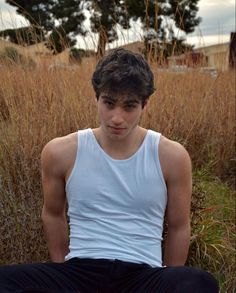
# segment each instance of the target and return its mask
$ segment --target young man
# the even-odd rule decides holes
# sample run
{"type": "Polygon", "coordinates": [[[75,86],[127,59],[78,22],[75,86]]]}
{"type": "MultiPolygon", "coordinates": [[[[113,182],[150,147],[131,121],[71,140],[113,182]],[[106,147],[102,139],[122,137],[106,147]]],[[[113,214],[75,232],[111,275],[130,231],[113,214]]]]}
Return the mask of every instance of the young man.
{"type": "Polygon", "coordinates": [[[147,106],[148,98],[154,91],[153,75],[147,63],[141,56],[122,49],[116,49],[103,59],[97,66],[92,79],[93,86],[96,94],[100,126],[95,129],[85,129],[51,141],[44,148],[42,154],[42,178],[44,193],[44,202],[42,218],[52,263],[9,266],[0,268],[0,292],[110,292],[205,293],[218,293],[217,282],[210,274],[197,269],[184,266],[188,253],[190,235],[191,163],[188,153],[181,145],[166,138],[159,133],[139,127],[139,121],[144,110],[147,106]],[[163,258],[161,247],[164,217],[165,213],[168,225],[168,229],[163,258]],[[66,208],[68,203],[69,229],[67,225],[66,208]]]}

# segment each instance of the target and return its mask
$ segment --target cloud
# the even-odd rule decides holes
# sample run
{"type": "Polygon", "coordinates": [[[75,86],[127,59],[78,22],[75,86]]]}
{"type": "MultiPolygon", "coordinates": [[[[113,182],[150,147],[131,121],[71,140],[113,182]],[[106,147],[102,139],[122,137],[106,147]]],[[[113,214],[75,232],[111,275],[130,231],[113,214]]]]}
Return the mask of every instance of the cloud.
{"type": "Polygon", "coordinates": [[[203,35],[211,35],[216,34],[220,35],[225,34],[230,34],[230,32],[235,30],[235,5],[234,0],[200,0],[199,5],[199,10],[198,15],[203,19],[199,26],[195,31],[200,29],[203,35]]]}
{"type": "Polygon", "coordinates": [[[0,0],[0,30],[3,30],[9,28],[16,28],[27,25],[27,22],[24,17],[16,13],[16,8],[6,3],[5,2],[4,0],[0,0]]]}
{"type": "Polygon", "coordinates": [[[198,5],[200,8],[201,10],[203,7],[216,6],[220,7],[223,6],[231,6],[231,7],[235,4],[234,0],[200,0],[198,5]]]}
{"type": "Polygon", "coordinates": [[[0,10],[3,11],[10,11],[14,12],[16,11],[16,7],[12,6],[8,4],[3,0],[0,0],[0,10]]]}
{"type": "Polygon", "coordinates": [[[29,23],[23,17],[14,13],[8,11],[2,10],[0,8],[0,30],[3,30],[9,28],[16,28],[24,26],[25,26],[29,23]]]}

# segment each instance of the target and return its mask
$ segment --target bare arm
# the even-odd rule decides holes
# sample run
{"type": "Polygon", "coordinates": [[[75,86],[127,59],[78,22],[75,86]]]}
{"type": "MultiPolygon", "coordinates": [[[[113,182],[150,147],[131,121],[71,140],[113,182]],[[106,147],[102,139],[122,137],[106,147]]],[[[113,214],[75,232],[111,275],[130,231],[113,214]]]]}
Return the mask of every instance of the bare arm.
{"type": "Polygon", "coordinates": [[[45,235],[50,255],[52,261],[57,262],[64,262],[64,258],[68,251],[68,230],[66,216],[65,212],[66,202],[64,172],[64,166],[62,166],[60,145],[56,141],[52,141],[47,144],[44,149],[42,153],[41,159],[42,169],[42,181],[44,197],[44,202],[42,212],[42,218],[45,235]]]}
{"type": "Polygon", "coordinates": [[[166,171],[166,179],[168,194],[168,201],[166,214],[168,227],[167,236],[165,243],[164,260],[164,264],[168,266],[180,266],[185,264],[188,254],[190,239],[191,228],[190,227],[190,211],[191,199],[192,185],[191,162],[187,151],[179,144],[172,142],[169,147],[166,171]]]}

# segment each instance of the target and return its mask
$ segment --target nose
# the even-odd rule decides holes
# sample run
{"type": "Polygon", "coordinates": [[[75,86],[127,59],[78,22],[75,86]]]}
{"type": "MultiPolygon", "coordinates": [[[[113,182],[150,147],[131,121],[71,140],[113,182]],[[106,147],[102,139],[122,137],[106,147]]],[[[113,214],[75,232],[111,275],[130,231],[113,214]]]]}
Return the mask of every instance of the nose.
{"type": "Polygon", "coordinates": [[[123,112],[121,108],[120,107],[116,107],[112,112],[112,115],[111,120],[113,124],[113,125],[117,126],[122,124],[124,120],[123,116],[123,112]]]}

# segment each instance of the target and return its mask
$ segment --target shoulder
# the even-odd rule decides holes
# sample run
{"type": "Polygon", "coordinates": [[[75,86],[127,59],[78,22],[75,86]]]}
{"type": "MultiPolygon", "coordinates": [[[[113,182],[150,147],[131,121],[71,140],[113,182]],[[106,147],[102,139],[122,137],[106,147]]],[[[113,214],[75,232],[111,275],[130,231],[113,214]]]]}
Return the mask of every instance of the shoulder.
{"type": "Polygon", "coordinates": [[[59,137],[55,138],[47,143],[44,147],[41,154],[41,162],[42,170],[46,172],[54,173],[58,175],[65,175],[67,171],[68,167],[69,169],[71,164],[73,163],[77,148],[77,132],[75,132],[68,135],[61,137],[59,137]]]}
{"type": "Polygon", "coordinates": [[[169,179],[174,177],[178,177],[186,173],[186,172],[191,174],[191,160],[189,154],[185,148],[184,146],[177,142],[169,139],[163,136],[162,135],[160,140],[159,147],[159,155],[160,161],[165,179],[169,179]]]}
{"type": "Polygon", "coordinates": [[[177,142],[169,139],[164,136],[161,135],[159,146],[159,151],[161,154],[161,155],[166,157],[167,158],[170,156],[172,160],[176,160],[189,159],[189,155],[187,151],[184,146],[177,142]]]}

